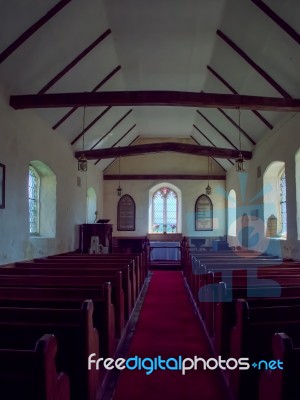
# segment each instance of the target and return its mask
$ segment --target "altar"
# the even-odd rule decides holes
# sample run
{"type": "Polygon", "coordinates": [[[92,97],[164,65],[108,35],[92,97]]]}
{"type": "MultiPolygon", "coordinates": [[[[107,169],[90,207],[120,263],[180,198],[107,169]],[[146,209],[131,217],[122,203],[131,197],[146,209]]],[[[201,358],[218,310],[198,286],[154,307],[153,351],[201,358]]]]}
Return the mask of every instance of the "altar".
{"type": "Polygon", "coordinates": [[[172,260],[177,261],[181,259],[180,248],[180,242],[172,241],[173,242],[161,241],[150,241],[150,261],[163,260],[172,260]]]}

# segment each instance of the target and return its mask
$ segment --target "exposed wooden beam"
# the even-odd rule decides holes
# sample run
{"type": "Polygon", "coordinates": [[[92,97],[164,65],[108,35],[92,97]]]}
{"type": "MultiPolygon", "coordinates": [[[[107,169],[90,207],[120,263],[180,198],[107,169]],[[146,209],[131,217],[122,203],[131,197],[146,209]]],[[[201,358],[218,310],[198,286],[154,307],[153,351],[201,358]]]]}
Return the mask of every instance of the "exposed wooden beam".
{"type": "MultiPolygon", "coordinates": [[[[137,180],[203,180],[207,181],[207,175],[187,174],[139,174],[141,175],[135,174],[129,174],[127,175],[103,175],[103,180],[137,180]]],[[[226,175],[210,175],[208,180],[226,180],[226,175]]]]}
{"type": "Polygon", "coordinates": [[[268,97],[226,94],[187,92],[169,91],[117,91],[113,92],[77,93],[67,93],[27,95],[14,95],[10,97],[10,105],[15,109],[77,107],[85,105],[88,106],[168,106],[193,107],[239,109],[258,109],[266,111],[300,111],[300,99],[268,97]]]}
{"type": "MultiPolygon", "coordinates": [[[[129,146],[133,144],[133,143],[139,139],[140,135],[138,135],[127,145],[129,146]]],[[[116,158],[115,159],[111,161],[109,165],[105,168],[103,172],[105,173],[106,170],[115,162],[116,158]]],[[[102,159],[100,159],[93,164],[95,165],[102,159]]]]}
{"type": "Polygon", "coordinates": [[[257,143],[245,132],[245,130],[240,127],[230,116],[225,113],[223,109],[218,108],[219,112],[221,112],[223,116],[235,126],[253,146],[254,145],[257,143]]]}
{"type": "Polygon", "coordinates": [[[261,0],[250,0],[258,7],[269,17],[278,25],[291,37],[299,44],[300,44],[300,36],[298,32],[297,32],[288,24],[277,14],[261,0]]]}
{"type": "Polygon", "coordinates": [[[42,94],[43,94],[48,90],[59,80],[65,75],[80,61],[91,51],[100,43],[111,33],[111,32],[110,28],[103,33],[91,44],[76,57],[64,68],[55,76],[37,93],[42,94]]]}
{"type": "MultiPolygon", "coordinates": [[[[126,137],[136,126],[136,124],[135,124],[125,132],[125,134],[120,137],[112,146],[113,147],[111,148],[116,147],[116,145],[126,137]]],[[[95,165],[102,160],[100,159],[98,159],[95,163],[95,165]]]]}
{"type": "MultiPolygon", "coordinates": [[[[207,65],[207,69],[226,87],[234,94],[238,94],[238,93],[226,80],[211,67],[207,65]]],[[[251,110],[269,129],[273,129],[273,127],[265,117],[256,110],[251,110]]]]}
{"type": "Polygon", "coordinates": [[[103,117],[112,107],[110,106],[108,107],[107,107],[92,121],[83,129],[80,133],[71,143],[71,145],[74,145],[87,131],[103,117]]]}
{"type": "Polygon", "coordinates": [[[136,126],[136,124],[135,124],[129,128],[124,135],[121,136],[118,140],[118,141],[113,144],[112,147],[116,147],[116,145],[126,137],[136,126]]]}
{"type": "Polygon", "coordinates": [[[44,25],[62,9],[69,3],[72,1],[70,0],[62,0],[52,8],[42,17],[30,27],[22,34],[10,45],[6,49],[1,52],[0,57],[0,64],[5,60],[16,50],[28,39],[44,25]]]}
{"type": "MultiPolygon", "coordinates": [[[[212,156],[212,160],[220,166],[223,170],[224,171],[226,172],[225,168],[214,158],[212,156]]],[[[192,135],[190,136],[193,141],[199,145],[201,145],[196,139],[196,137],[195,139],[192,135]]]]}
{"type": "Polygon", "coordinates": [[[93,150],[96,146],[100,144],[102,140],[106,137],[122,122],[132,111],[132,109],[131,109],[125,113],[109,130],[109,131],[104,134],[91,148],[90,150],[93,150]]]}
{"type": "MultiPolygon", "coordinates": [[[[240,48],[227,36],[222,32],[219,30],[217,30],[217,35],[220,37],[234,50],[257,72],[279,93],[285,98],[287,99],[291,99],[291,97],[273,78],[257,64],[240,48]]],[[[262,108],[256,107],[256,109],[260,109],[262,108]]]]}
{"type": "MultiPolygon", "coordinates": [[[[208,146],[200,146],[196,145],[172,142],[161,143],[145,144],[130,146],[111,148],[89,150],[84,152],[87,159],[112,158],[114,157],[131,156],[148,153],[169,152],[176,152],[190,154],[190,155],[207,156],[221,158],[237,158],[239,155],[239,150],[228,149],[224,148],[216,148],[208,146]]],[[[243,155],[245,159],[252,159],[252,152],[248,151],[242,151],[243,155]]],[[[79,157],[82,153],[82,151],[75,152],[75,157],[79,157]]]]}
{"type": "MultiPolygon", "coordinates": [[[[104,78],[100,83],[96,85],[92,91],[93,92],[95,92],[100,88],[117,73],[121,68],[121,66],[119,65],[104,78]]],[[[69,111],[52,127],[54,130],[56,129],[73,114],[79,107],[74,107],[69,111]]]]}
{"type": "MultiPolygon", "coordinates": [[[[207,141],[214,147],[216,147],[216,145],[201,131],[194,123],[193,126],[207,141]]],[[[198,145],[202,145],[195,139],[192,135],[193,140],[195,140],[198,145]]],[[[229,159],[226,160],[228,161],[233,165],[234,163],[229,159]]]]}
{"type": "Polygon", "coordinates": [[[198,110],[197,111],[197,112],[211,127],[219,133],[219,135],[223,137],[234,149],[238,149],[227,137],[227,136],[218,129],[203,113],[198,110]]]}

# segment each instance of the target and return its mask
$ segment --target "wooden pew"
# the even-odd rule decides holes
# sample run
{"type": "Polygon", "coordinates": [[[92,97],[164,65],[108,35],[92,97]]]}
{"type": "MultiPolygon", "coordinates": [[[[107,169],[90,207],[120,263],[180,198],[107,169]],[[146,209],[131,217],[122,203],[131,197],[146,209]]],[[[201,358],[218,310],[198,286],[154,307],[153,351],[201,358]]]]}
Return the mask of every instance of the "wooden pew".
{"type": "Polygon", "coordinates": [[[72,288],[64,287],[60,288],[38,287],[0,287],[0,306],[6,307],[18,307],[21,303],[23,307],[75,309],[79,307],[85,299],[89,299],[93,300],[94,307],[93,322],[96,329],[100,332],[99,341],[100,354],[106,357],[113,356],[116,347],[115,328],[115,321],[114,308],[111,299],[111,283],[106,283],[98,289],[88,288],[72,288]]]}
{"type": "Polygon", "coordinates": [[[277,283],[273,280],[267,285],[262,279],[261,283],[256,281],[254,286],[246,285],[242,282],[239,286],[229,287],[223,282],[208,287],[205,293],[205,300],[204,304],[205,310],[205,322],[208,332],[211,337],[214,336],[214,320],[216,304],[222,302],[229,302],[239,298],[251,298],[258,297],[262,298],[295,297],[300,297],[300,292],[299,288],[300,284],[300,279],[297,280],[293,279],[288,279],[284,280],[284,277],[277,283]]]}
{"type": "MultiPolygon", "coordinates": [[[[236,324],[231,333],[230,357],[238,359],[242,357],[249,357],[251,362],[271,359],[272,355],[271,340],[273,335],[277,332],[285,332],[292,337],[299,334],[300,327],[299,306],[294,306],[258,308],[249,308],[247,304],[244,300],[238,300],[236,310],[236,324]]],[[[258,398],[258,370],[253,368],[249,371],[241,371],[237,369],[230,371],[229,378],[231,389],[235,398],[239,400],[252,400],[258,398]]]]}
{"type": "Polygon", "coordinates": [[[64,373],[57,373],[55,360],[57,349],[57,343],[56,339],[53,335],[45,334],[36,342],[35,348],[31,349],[6,349],[0,348],[0,384],[1,400],[18,400],[22,399],[39,400],[69,400],[70,396],[69,377],[64,373]]]}
{"type": "Polygon", "coordinates": [[[245,259],[241,261],[236,258],[232,259],[216,260],[218,261],[210,260],[205,262],[197,262],[190,273],[189,282],[188,282],[192,292],[195,297],[196,288],[203,284],[204,276],[210,271],[214,271],[218,272],[226,269],[231,271],[240,269],[247,270],[255,269],[259,267],[269,267],[269,266],[273,268],[278,267],[283,267],[283,264],[281,260],[267,259],[263,258],[255,259],[245,259]]]}
{"type": "Polygon", "coordinates": [[[294,276],[291,279],[300,277],[300,264],[295,264],[292,268],[289,263],[286,264],[282,264],[283,268],[279,269],[270,265],[261,267],[260,263],[251,268],[234,270],[225,267],[221,272],[210,271],[202,276],[202,279],[198,281],[197,285],[194,289],[195,300],[203,319],[209,318],[214,313],[211,309],[214,300],[212,299],[213,293],[213,285],[222,281],[226,283],[226,287],[229,288],[233,286],[246,286],[261,285],[264,283],[269,285],[276,284],[276,279],[279,275],[290,276],[294,276]],[[201,301],[199,301],[199,297],[201,297],[201,301]]]}
{"type": "MultiPolygon", "coordinates": [[[[122,271],[122,284],[123,290],[125,294],[125,298],[127,301],[124,306],[125,310],[125,317],[128,321],[134,306],[134,301],[136,292],[134,283],[135,281],[135,274],[133,268],[127,265],[123,267],[123,266],[111,264],[99,265],[96,263],[87,264],[64,262],[63,263],[55,261],[56,262],[44,262],[40,263],[36,262],[21,262],[15,264],[15,268],[19,269],[22,268],[26,268],[26,274],[29,269],[35,269],[39,268],[40,270],[49,269],[63,270],[68,269],[71,271],[77,271],[79,275],[82,274],[78,271],[83,271],[82,273],[86,275],[97,276],[104,276],[108,273],[122,271]]],[[[10,268],[11,271],[14,268],[10,268]]]]}
{"type": "MultiPolygon", "coordinates": [[[[96,259],[104,262],[109,261],[125,260],[129,262],[133,260],[135,267],[138,272],[138,276],[139,286],[142,285],[148,273],[148,269],[145,257],[144,258],[144,253],[128,253],[130,254],[122,253],[98,254],[92,254],[71,253],[67,254],[48,256],[47,259],[79,259],[92,260],[96,259]]],[[[35,259],[38,261],[39,259],[35,259]]]]}
{"type": "MultiPolygon", "coordinates": [[[[214,324],[214,349],[216,354],[221,355],[225,358],[229,357],[230,349],[230,335],[232,329],[236,323],[236,300],[230,302],[221,302],[217,303],[215,307],[214,324]]],[[[299,297],[261,298],[252,298],[244,299],[250,307],[278,307],[296,305],[300,306],[300,289],[299,291],[299,297]]]]}
{"type": "Polygon", "coordinates": [[[26,268],[30,267],[37,268],[56,268],[60,269],[67,268],[75,269],[73,268],[89,270],[90,269],[106,270],[115,271],[122,271],[123,282],[125,291],[127,287],[131,292],[131,304],[129,310],[125,309],[126,316],[128,319],[136,302],[137,296],[137,287],[135,270],[134,266],[126,264],[124,265],[118,262],[114,262],[100,263],[97,260],[86,262],[79,260],[68,260],[64,261],[44,259],[42,262],[19,262],[14,265],[19,268],[23,267],[26,268]]]}
{"type": "Polygon", "coordinates": [[[69,262],[74,261],[80,263],[95,263],[106,264],[116,264],[120,263],[120,266],[124,264],[129,265],[134,269],[136,281],[136,292],[138,296],[145,278],[145,272],[142,266],[139,256],[132,255],[130,254],[121,256],[121,255],[108,254],[102,255],[90,255],[82,254],[80,255],[58,256],[50,256],[46,258],[42,258],[34,259],[34,262],[46,262],[46,260],[57,261],[62,261],[69,262]]]}
{"type": "Polygon", "coordinates": [[[300,356],[299,337],[293,341],[289,336],[284,333],[276,333],[272,339],[272,359],[278,359],[283,361],[283,370],[279,369],[273,370],[265,370],[261,372],[259,382],[259,393],[258,400],[264,400],[267,398],[274,400],[299,400],[299,394],[300,364],[300,356]],[[297,347],[295,347],[295,343],[297,343],[297,347]]]}
{"type": "Polygon", "coordinates": [[[0,307],[0,346],[8,348],[19,346],[24,349],[33,342],[44,332],[48,332],[53,333],[57,340],[58,344],[58,350],[56,359],[58,367],[67,373],[70,379],[72,399],[82,399],[95,400],[96,394],[99,384],[99,373],[96,369],[88,370],[86,366],[88,357],[91,353],[95,353],[97,358],[99,358],[99,339],[98,332],[93,325],[93,301],[87,300],[82,304],[81,309],[60,309],[9,307],[0,307]]]}
{"type": "MultiPolygon", "coordinates": [[[[128,320],[132,311],[133,307],[131,296],[132,292],[131,287],[131,283],[129,273],[129,268],[126,268],[121,271],[109,269],[88,267],[89,268],[71,268],[68,266],[65,268],[58,268],[56,264],[54,267],[46,265],[42,267],[36,266],[35,264],[31,267],[32,263],[27,265],[26,269],[17,267],[9,268],[0,268],[0,277],[6,275],[24,275],[26,272],[26,275],[59,276],[70,276],[68,275],[78,276],[103,277],[107,278],[106,281],[109,281],[112,274],[118,275],[120,272],[122,275],[122,287],[124,294],[124,315],[126,320],[128,320]]],[[[114,289],[112,284],[112,291],[114,294],[114,289]]]]}
{"type": "MultiPolygon", "coordinates": [[[[122,283],[122,271],[100,270],[90,270],[88,274],[86,270],[80,269],[72,269],[68,268],[64,269],[52,268],[54,269],[42,268],[16,268],[4,268],[0,269],[0,286],[24,286],[24,284],[33,287],[58,287],[97,288],[97,286],[110,282],[112,286],[112,302],[115,308],[115,321],[117,337],[121,337],[124,327],[125,322],[124,305],[124,293],[122,283]]],[[[130,293],[127,291],[126,296],[127,308],[131,303],[130,293]]]]}

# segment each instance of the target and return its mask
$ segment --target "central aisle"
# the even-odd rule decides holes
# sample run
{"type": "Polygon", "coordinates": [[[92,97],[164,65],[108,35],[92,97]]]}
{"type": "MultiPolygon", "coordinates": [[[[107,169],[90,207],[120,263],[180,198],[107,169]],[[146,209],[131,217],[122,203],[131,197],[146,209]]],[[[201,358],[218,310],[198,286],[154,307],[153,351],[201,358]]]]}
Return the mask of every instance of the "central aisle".
{"type": "MultiPolygon", "coordinates": [[[[171,357],[178,358],[179,356],[192,358],[196,356],[208,359],[211,355],[205,334],[195,315],[185,287],[181,271],[154,271],[145,299],[132,341],[127,358],[137,356],[143,358],[148,357],[153,358],[160,356],[165,359],[171,357]]],[[[180,371],[160,370],[155,371],[150,375],[146,375],[146,370],[122,370],[118,384],[112,400],[135,400],[166,399],[191,400],[195,399],[208,400],[226,400],[221,379],[218,371],[207,370],[203,371],[200,364],[199,371],[189,370],[184,377],[180,371]]]]}

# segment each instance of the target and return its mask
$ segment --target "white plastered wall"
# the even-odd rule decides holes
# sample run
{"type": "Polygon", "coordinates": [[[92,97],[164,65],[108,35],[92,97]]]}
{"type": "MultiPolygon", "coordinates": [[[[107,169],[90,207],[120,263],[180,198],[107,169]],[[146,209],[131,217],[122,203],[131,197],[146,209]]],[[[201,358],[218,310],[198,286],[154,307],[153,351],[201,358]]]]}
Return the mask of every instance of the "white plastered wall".
{"type": "Polygon", "coordinates": [[[55,132],[42,121],[34,111],[28,110],[15,111],[9,105],[9,97],[5,92],[4,88],[0,87],[0,119],[1,123],[0,140],[0,162],[6,166],[6,205],[4,209],[0,209],[0,265],[16,261],[23,260],[74,250],[78,247],[78,225],[86,222],[86,191],[91,185],[97,193],[99,218],[101,218],[103,210],[102,194],[103,190],[102,174],[91,162],[87,173],[78,173],[77,168],[77,162],[73,155],[73,151],[71,147],[59,133],[55,132]],[[40,160],[49,166],[56,176],[57,183],[56,192],[56,234],[54,238],[30,238],[29,233],[28,208],[28,169],[30,160],[40,160]],[[78,184],[78,176],[82,182],[79,188],[78,184]]]}
{"type": "MultiPolygon", "coordinates": [[[[246,173],[239,174],[232,168],[227,174],[226,187],[227,193],[233,188],[237,194],[237,205],[238,225],[244,212],[250,216],[250,223],[253,229],[250,234],[252,237],[252,244],[251,248],[255,250],[285,257],[292,257],[296,259],[300,259],[300,248],[297,231],[297,221],[299,217],[297,213],[295,172],[296,172],[295,156],[300,147],[300,137],[299,133],[300,119],[300,114],[287,114],[285,120],[275,127],[257,144],[253,154],[252,160],[247,162],[246,173]],[[269,165],[273,162],[279,160],[285,163],[285,167],[287,187],[287,236],[286,240],[278,238],[275,239],[265,238],[265,232],[263,197],[263,175],[269,165]],[[258,219],[250,215],[254,210],[258,210],[258,219]],[[261,171],[260,177],[258,173],[259,166],[261,171]]],[[[231,245],[239,244],[238,237],[229,237],[228,240],[231,245]]]]}

